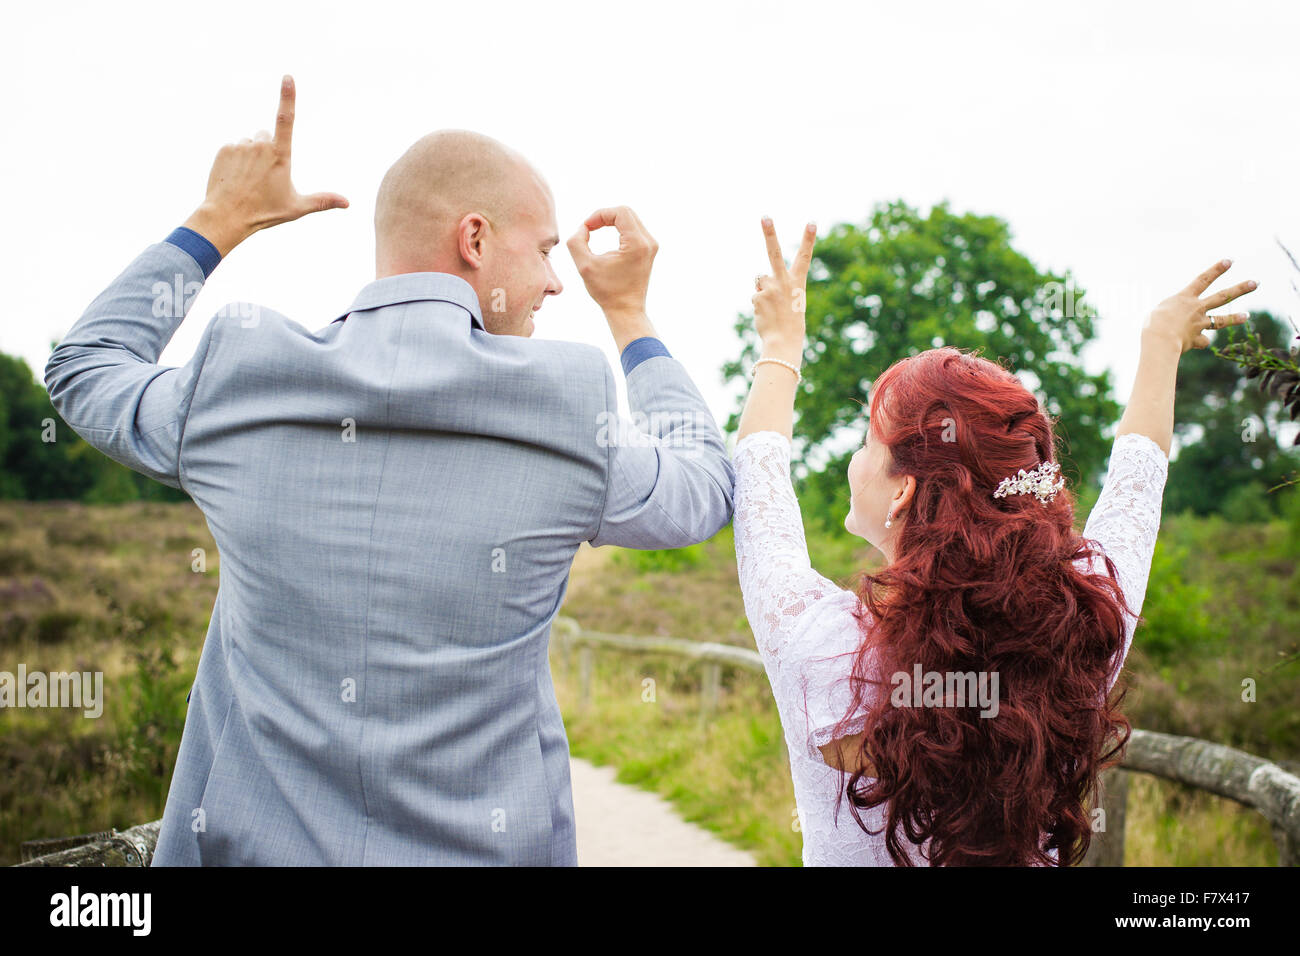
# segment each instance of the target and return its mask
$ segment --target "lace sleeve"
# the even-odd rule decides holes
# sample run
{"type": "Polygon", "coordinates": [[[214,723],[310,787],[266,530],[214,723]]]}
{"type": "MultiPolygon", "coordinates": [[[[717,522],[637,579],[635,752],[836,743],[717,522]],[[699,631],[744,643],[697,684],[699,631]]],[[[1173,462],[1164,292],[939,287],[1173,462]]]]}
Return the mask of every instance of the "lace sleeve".
{"type": "MultiPolygon", "coordinates": [[[[777,432],[754,432],[737,443],[733,456],[736,472],[734,526],[739,578],[747,614],[780,710],[796,723],[790,728],[794,740],[803,740],[807,757],[824,763],[819,747],[830,743],[836,726],[849,710],[852,687],[850,677],[862,635],[861,602],[853,591],[840,587],[811,568],[801,516],[790,478],[790,441],[777,432]]],[[[866,708],[860,708],[840,734],[847,737],[863,729],[866,708]]]]}
{"type": "MultiPolygon", "coordinates": [[[[854,686],[852,677],[856,656],[865,634],[864,625],[855,615],[854,608],[861,610],[861,603],[852,592],[845,591],[840,599],[829,599],[818,606],[819,613],[805,632],[816,637],[817,648],[799,661],[797,675],[793,680],[807,723],[807,753],[814,760],[824,764],[825,758],[819,749],[836,739],[852,736],[864,730],[870,701],[881,691],[879,687],[868,687],[862,703],[850,713],[854,686]]],[[[866,660],[866,674],[878,674],[878,658],[873,649],[866,660]]],[[[868,612],[864,617],[868,630],[872,620],[868,612]]]]}
{"type": "MultiPolygon", "coordinates": [[[[1168,472],[1168,458],[1154,440],[1137,432],[1117,435],[1114,441],[1106,479],[1097,502],[1090,514],[1082,536],[1096,542],[1115,564],[1118,582],[1134,615],[1126,615],[1125,641],[1107,687],[1113,686],[1118,677],[1131,645],[1145,595],[1161,517],[1162,498],[1168,472]]],[[[1095,573],[1105,573],[1105,563],[1095,558],[1092,568],[1095,573]]]]}
{"type": "Polygon", "coordinates": [[[801,516],[790,478],[791,441],[778,432],[764,431],[749,434],[738,442],[732,455],[736,474],[733,525],[739,580],[746,612],[761,653],[779,658],[794,632],[797,620],[817,601],[843,590],[811,568],[801,516]]]}

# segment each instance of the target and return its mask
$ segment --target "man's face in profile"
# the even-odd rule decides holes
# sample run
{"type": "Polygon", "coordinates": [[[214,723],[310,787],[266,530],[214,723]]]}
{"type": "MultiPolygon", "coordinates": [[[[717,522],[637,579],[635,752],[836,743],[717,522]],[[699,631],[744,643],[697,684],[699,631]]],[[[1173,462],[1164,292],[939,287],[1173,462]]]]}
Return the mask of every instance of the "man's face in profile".
{"type": "Polygon", "coordinates": [[[530,337],[535,329],[534,311],[542,306],[545,296],[559,294],[563,287],[554,270],[551,259],[559,242],[553,201],[549,189],[533,174],[529,174],[520,195],[520,205],[516,208],[514,221],[497,238],[501,271],[486,297],[486,307],[482,309],[485,328],[489,333],[530,337]]]}

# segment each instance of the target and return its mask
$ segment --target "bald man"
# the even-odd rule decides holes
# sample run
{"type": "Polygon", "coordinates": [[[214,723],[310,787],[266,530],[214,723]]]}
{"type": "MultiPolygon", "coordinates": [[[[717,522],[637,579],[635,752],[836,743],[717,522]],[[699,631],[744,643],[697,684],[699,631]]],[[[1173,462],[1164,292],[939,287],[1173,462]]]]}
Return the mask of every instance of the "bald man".
{"type": "Polygon", "coordinates": [[[348,204],[338,193],[298,194],[289,179],[295,88],[285,76],[275,128],[218,151],[204,201],[182,227],[146,250],[96,299],[49,358],[45,377],[54,406],[72,429],[115,460],[188,494],[201,509],[220,551],[220,585],[196,675],[152,865],[576,865],[567,740],[547,665],[550,626],[564,599],[572,559],[582,542],[648,549],[681,547],[707,539],[731,520],[734,476],[719,429],[694,384],[660,341],[645,312],[646,294],[656,243],[630,208],[598,209],[567,245],[618,346],[630,403],[644,430],[618,414],[614,372],[595,346],[531,338],[538,308],[563,290],[550,261],[559,239],[551,190],[520,153],[468,130],[441,130],[417,141],[383,177],[375,210],[376,276],[344,312],[316,332],[251,302],[223,307],[207,325],[193,358],[180,369],[155,364],[206,278],[229,251],[257,230],[348,204]],[[616,227],[620,249],[597,257],[587,245],[592,229],[616,227]]]}

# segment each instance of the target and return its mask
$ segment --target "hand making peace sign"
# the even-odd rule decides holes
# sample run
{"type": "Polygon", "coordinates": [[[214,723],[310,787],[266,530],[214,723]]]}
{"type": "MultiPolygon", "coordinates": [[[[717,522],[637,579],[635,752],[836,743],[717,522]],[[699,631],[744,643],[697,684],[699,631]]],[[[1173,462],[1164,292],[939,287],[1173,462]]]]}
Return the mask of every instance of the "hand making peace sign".
{"type": "Polygon", "coordinates": [[[755,277],[757,292],[752,298],[755,315],[755,328],[764,346],[787,354],[802,355],[805,334],[806,280],[816,236],[816,225],[810,222],[805,228],[800,247],[791,266],[787,271],[772,221],[764,217],[762,224],[772,271],[772,275],[755,277]]]}

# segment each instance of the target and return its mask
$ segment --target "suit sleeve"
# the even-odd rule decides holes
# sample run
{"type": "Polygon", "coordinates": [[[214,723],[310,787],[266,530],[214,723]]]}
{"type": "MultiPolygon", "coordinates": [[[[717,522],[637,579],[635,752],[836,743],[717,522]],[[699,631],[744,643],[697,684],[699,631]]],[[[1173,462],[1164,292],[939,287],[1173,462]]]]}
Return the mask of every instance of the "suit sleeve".
{"type": "Polygon", "coordinates": [[[150,245],[96,298],[48,358],[44,378],[54,409],[79,436],[114,460],[173,488],[182,488],[180,447],[189,407],[219,319],[210,321],[191,360],[181,368],[161,366],[155,362],[179,326],[207,275],[203,266],[188,252],[169,241],[150,245]]]}
{"type": "Polygon", "coordinates": [[[709,539],[731,521],[735,476],[722,435],[699,392],[678,360],[662,353],[642,360],[626,375],[632,419],[619,416],[613,371],[605,364],[606,398],[604,420],[597,425],[597,440],[608,452],[606,496],[595,535],[588,540],[593,546],[614,545],[644,550],[683,547],[709,539]]]}

